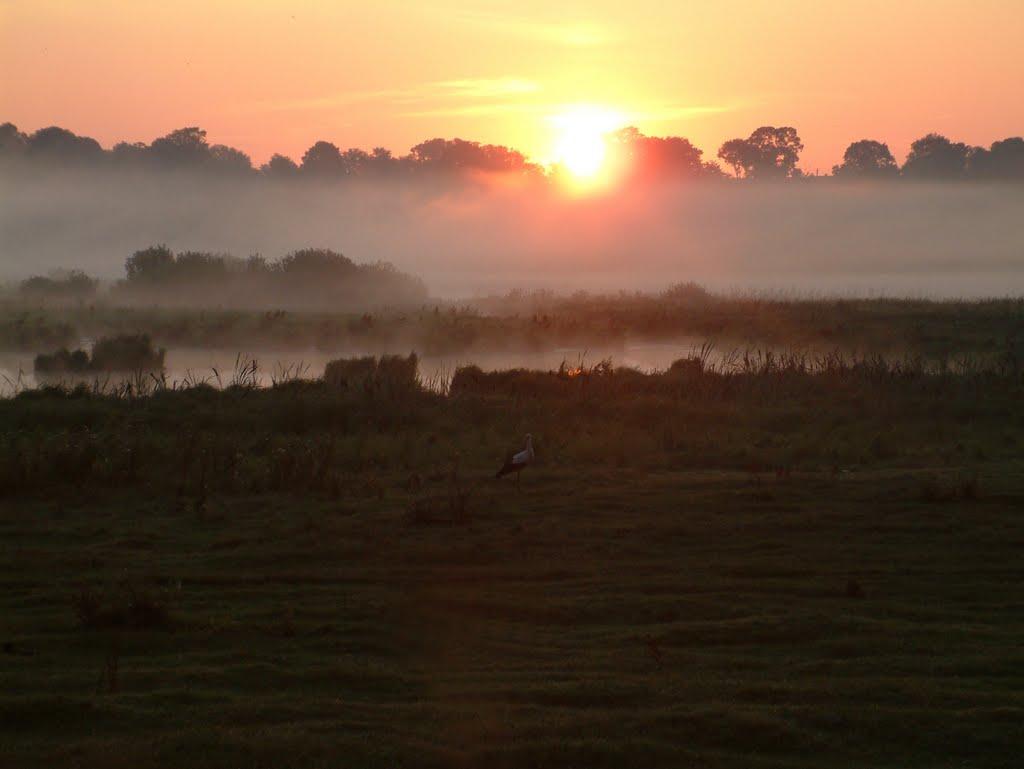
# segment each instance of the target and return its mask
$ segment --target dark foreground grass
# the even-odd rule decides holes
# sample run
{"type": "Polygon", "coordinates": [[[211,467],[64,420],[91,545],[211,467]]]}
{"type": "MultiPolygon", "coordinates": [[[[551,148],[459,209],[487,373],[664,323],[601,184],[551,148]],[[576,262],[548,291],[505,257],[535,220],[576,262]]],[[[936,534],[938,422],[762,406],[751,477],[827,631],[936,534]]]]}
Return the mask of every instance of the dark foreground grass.
{"type": "Polygon", "coordinates": [[[440,396],[416,391],[343,391],[317,383],[265,390],[167,392],[140,399],[37,393],[2,403],[4,495],[0,510],[0,763],[7,766],[380,767],[822,767],[1015,767],[1024,749],[1023,465],[1015,438],[1022,426],[1019,376],[831,379],[792,374],[785,380],[665,385],[573,390],[574,384],[440,396]],[[517,491],[490,475],[526,430],[536,435],[539,457],[517,491]],[[462,495],[465,516],[419,516],[419,508],[444,509],[462,495]]]}

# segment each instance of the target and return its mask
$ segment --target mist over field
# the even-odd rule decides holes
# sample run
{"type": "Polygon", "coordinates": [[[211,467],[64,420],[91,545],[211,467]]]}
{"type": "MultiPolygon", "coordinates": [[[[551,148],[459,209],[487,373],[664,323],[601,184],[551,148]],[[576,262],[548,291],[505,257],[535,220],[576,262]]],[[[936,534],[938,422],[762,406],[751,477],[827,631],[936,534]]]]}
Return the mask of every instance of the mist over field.
{"type": "Polygon", "coordinates": [[[992,183],[948,183],[844,184],[835,180],[782,184],[653,184],[575,196],[556,186],[491,180],[409,183],[367,180],[332,183],[273,181],[263,183],[182,173],[114,173],[81,169],[5,176],[0,209],[0,280],[15,280],[61,268],[77,268],[106,279],[123,278],[125,258],[141,247],[164,242],[174,250],[192,249],[273,258],[305,246],[332,248],[359,262],[387,261],[424,279],[433,296],[456,297],[534,287],[574,290],[659,289],[678,281],[695,280],[713,289],[957,297],[1018,294],[1024,291],[1024,229],[1020,225],[1024,186],[992,183]]]}
{"type": "Polygon", "coordinates": [[[1024,0],[640,2],[209,0],[0,0],[0,766],[99,769],[310,769],[521,769],[525,767],[779,769],[1019,769],[1024,751],[1024,515],[1024,98],[1024,0]]]}

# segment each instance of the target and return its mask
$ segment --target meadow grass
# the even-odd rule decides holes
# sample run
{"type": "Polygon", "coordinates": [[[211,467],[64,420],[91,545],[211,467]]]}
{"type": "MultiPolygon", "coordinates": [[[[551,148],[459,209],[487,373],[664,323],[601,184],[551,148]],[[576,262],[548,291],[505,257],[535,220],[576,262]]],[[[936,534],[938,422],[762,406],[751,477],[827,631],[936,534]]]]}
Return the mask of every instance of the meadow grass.
{"type": "Polygon", "coordinates": [[[341,364],[330,382],[285,381],[266,389],[244,385],[95,393],[88,388],[31,390],[0,402],[0,635],[0,765],[259,767],[430,766],[1012,767],[1024,748],[1024,619],[1019,598],[1024,466],[1020,453],[1022,376],[1014,365],[942,368],[836,358],[811,362],[794,356],[720,372],[691,361],[656,376],[598,366],[550,373],[456,371],[449,393],[424,390],[410,380],[407,361],[396,359],[350,387],[341,364]],[[534,434],[538,458],[518,490],[492,473],[527,431],[534,434]]]}

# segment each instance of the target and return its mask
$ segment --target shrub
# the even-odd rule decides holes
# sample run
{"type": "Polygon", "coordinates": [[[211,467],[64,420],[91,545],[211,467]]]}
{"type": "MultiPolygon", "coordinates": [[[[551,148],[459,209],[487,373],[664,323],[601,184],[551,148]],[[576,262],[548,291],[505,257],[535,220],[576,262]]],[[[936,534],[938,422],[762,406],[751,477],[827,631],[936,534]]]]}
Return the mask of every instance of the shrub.
{"type": "Polygon", "coordinates": [[[360,390],[366,392],[384,391],[394,395],[411,392],[419,388],[418,375],[418,358],[414,352],[407,356],[387,355],[378,359],[371,356],[355,358],[332,360],[327,364],[323,378],[326,383],[349,390],[360,390]]]}
{"type": "Polygon", "coordinates": [[[139,335],[124,335],[102,338],[95,343],[92,351],[91,368],[100,371],[137,371],[160,370],[164,367],[165,349],[155,349],[150,338],[146,333],[139,335]]]}
{"type": "Polygon", "coordinates": [[[378,386],[393,393],[414,391],[418,386],[418,358],[414,352],[405,357],[393,355],[382,356],[377,363],[376,378],[378,386]]]}
{"type": "Polygon", "coordinates": [[[358,264],[339,253],[325,249],[303,249],[291,252],[277,261],[269,262],[258,256],[242,259],[230,255],[205,252],[186,252],[175,254],[166,246],[160,245],[137,251],[126,262],[126,278],[115,291],[139,299],[177,304],[183,287],[188,287],[188,297],[228,298],[229,303],[253,306],[255,299],[267,296],[290,305],[335,308],[341,304],[363,307],[395,304],[417,304],[428,298],[427,290],[421,279],[400,271],[388,263],[358,264]]]}
{"type": "Polygon", "coordinates": [[[90,371],[90,362],[88,354],[82,349],[71,352],[64,347],[53,353],[37,355],[34,361],[34,369],[37,374],[47,374],[84,373],[90,371]]]}
{"type": "Polygon", "coordinates": [[[688,378],[694,378],[700,376],[704,370],[704,359],[692,356],[673,361],[668,370],[668,375],[673,377],[688,378]]]}
{"type": "Polygon", "coordinates": [[[102,338],[95,343],[91,355],[80,349],[70,353],[65,347],[51,354],[38,354],[34,362],[34,369],[37,374],[47,375],[64,374],[80,374],[103,371],[158,371],[163,369],[165,357],[165,349],[155,349],[148,335],[123,335],[115,337],[102,338]]]}
{"type": "Polygon", "coordinates": [[[703,306],[711,302],[712,298],[711,294],[701,285],[692,281],[674,284],[664,291],[662,295],[664,299],[674,303],[703,306]]]}
{"type": "Polygon", "coordinates": [[[36,276],[23,281],[19,286],[19,293],[26,298],[57,300],[86,300],[96,296],[99,280],[90,277],[80,270],[73,270],[66,272],[59,272],[49,277],[36,276]]]}
{"type": "Polygon", "coordinates": [[[323,377],[324,381],[333,386],[348,389],[363,388],[376,372],[377,360],[372,356],[336,359],[327,363],[323,377]]]}

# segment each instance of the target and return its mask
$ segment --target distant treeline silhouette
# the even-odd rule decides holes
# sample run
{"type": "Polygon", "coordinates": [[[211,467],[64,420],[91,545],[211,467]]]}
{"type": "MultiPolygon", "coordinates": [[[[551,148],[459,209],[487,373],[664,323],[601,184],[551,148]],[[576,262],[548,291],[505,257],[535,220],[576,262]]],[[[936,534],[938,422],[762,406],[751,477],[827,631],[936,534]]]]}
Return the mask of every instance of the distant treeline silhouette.
{"type": "Polygon", "coordinates": [[[180,128],[148,144],[120,142],[107,151],[95,140],[55,126],[24,135],[11,123],[0,124],[0,162],[18,162],[103,167],[117,169],[162,169],[200,171],[226,176],[263,176],[276,179],[305,178],[328,179],[350,177],[397,177],[428,174],[449,174],[469,171],[542,175],[542,169],[517,151],[504,147],[461,140],[432,139],[413,147],[409,154],[398,157],[379,146],[370,152],[358,149],[342,150],[330,142],[319,141],[309,148],[298,163],[278,153],[257,170],[246,153],[231,147],[208,143],[206,131],[197,127],[180,128]]]}
{"type": "Polygon", "coordinates": [[[31,298],[57,300],[83,300],[91,298],[96,295],[99,284],[98,280],[89,276],[80,270],[56,270],[48,276],[35,276],[22,281],[19,287],[19,291],[25,298],[31,298]]]}
{"type": "MultiPolygon", "coordinates": [[[[333,180],[352,178],[398,179],[451,177],[475,173],[514,175],[538,180],[561,174],[559,167],[544,168],[514,149],[459,139],[432,139],[414,146],[407,155],[397,156],[385,148],[343,150],[329,141],[318,141],[309,148],[298,162],[277,153],[258,169],[244,152],[221,144],[209,144],[206,131],[196,126],[178,129],[147,144],[120,142],[108,151],[95,140],[56,126],[25,134],[11,123],[0,124],[0,167],[74,166],[119,169],[162,169],[198,171],[219,176],[333,180]]],[[[850,143],[841,163],[832,168],[832,177],[848,180],[1024,180],[1024,138],[1013,137],[994,142],[989,148],[972,146],[932,133],[915,141],[902,168],[884,142],[866,139],[850,143]]],[[[611,151],[628,161],[622,165],[635,180],[674,179],[719,179],[727,177],[718,163],[703,160],[703,151],[683,137],[648,137],[632,126],[610,134],[611,151]]],[[[803,178],[798,162],[804,147],[796,128],[762,126],[745,138],[730,139],[721,146],[716,156],[740,178],[765,180],[803,178]]]]}
{"type": "MultiPolygon", "coordinates": [[[[182,306],[269,307],[298,307],[318,309],[359,309],[385,305],[407,305],[421,303],[429,295],[421,278],[401,272],[389,263],[358,264],[339,253],[325,249],[305,249],[294,251],[273,262],[257,254],[242,259],[228,254],[193,251],[175,253],[165,245],[156,245],[134,252],[125,262],[125,278],[110,287],[111,298],[130,304],[140,303],[182,306]]],[[[77,270],[56,272],[49,277],[32,277],[22,282],[17,289],[24,298],[59,302],[92,300],[98,294],[98,281],[77,270]]]]}

